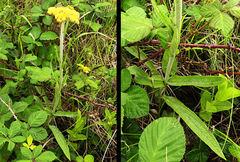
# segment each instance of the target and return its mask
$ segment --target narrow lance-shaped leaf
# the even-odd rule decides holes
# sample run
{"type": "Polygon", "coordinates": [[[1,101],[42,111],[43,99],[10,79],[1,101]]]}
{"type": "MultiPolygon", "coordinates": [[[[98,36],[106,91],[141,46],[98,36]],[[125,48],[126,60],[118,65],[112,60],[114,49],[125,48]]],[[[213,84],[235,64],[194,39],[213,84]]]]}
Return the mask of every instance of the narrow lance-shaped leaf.
{"type": "Polygon", "coordinates": [[[169,17],[168,17],[159,9],[155,0],[151,0],[151,2],[154,8],[156,14],[161,20],[164,24],[165,25],[173,30],[173,25],[169,17]]]}
{"type": "Polygon", "coordinates": [[[212,132],[209,131],[208,128],[202,120],[192,111],[187,107],[180,101],[174,97],[164,96],[163,98],[167,104],[168,105],[172,108],[173,108],[176,113],[181,117],[193,132],[204,142],[218,155],[225,160],[227,160],[226,159],[218,142],[212,133],[212,132]]]}
{"type": "Polygon", "coordinates": [[[224,78],[217,76],[200,76],[196,75],[190,76],[179,76],[175,75],[168,80],[167,84],[168,84],[172,86],[190,86],[207,87],[214,87],[219,85],[225,81],[224,78]]]}
{"type": "Polygon", "coordinates": [[[56,140],[62,150],[67,158],[69,159],[67,160],[71,160],[70,155],[69,148],[65,139],[63,135],[57,127],[52,125],[49,125],[49,127],[53,133],[56,140]]]}

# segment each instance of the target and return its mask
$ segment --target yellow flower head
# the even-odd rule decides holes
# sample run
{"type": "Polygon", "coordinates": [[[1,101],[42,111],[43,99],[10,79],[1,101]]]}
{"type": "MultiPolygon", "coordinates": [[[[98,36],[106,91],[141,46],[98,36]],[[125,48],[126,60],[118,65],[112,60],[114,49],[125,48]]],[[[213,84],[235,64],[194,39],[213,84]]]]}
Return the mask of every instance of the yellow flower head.
{"type": "Polygon", "coordinates": [[[80,69],[84,70],[82,71],[88,74],[91,70],[89,67],[85,67],[85,66],[81,64],[77,64],[80,68],[80,69]]]}
{"type": "Polygon", "coordinates": [[[68,6],[66,7],[52,7],[48,8],[48,9],[47,13],[51,15],[54,15],[56,20],[60,23],[66,21],[67,19],[78,24],[79,24],[80,15],[79,14],[77,11],[75,11],[73,7],[68,6]]]}

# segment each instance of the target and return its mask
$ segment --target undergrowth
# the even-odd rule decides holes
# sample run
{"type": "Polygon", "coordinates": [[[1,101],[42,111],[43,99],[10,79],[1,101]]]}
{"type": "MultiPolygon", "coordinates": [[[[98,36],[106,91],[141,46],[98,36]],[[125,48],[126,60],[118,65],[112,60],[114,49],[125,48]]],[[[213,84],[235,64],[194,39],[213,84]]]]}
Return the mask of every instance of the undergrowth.
{"type": "Polygon", "coordinates": [[[116,1],[94,0],[95,1],[76,0],[41,0],[25,1],[5,0],[0,2],[0,96],[0,161],[71,161],[99,161],[103,160],[112,161],[116,156],[116,97],[116,1]],[[71,6],[69,9],[74,10],[79,14],[79,19],[74,23],[68,20],[64,21],[65,26],[62,32],[64,36],[61,50],[60,33],[61,24],[56,20],[53,15],[46,13],[51,6],[57,8],[71,6]],[[59,55],[63,51],[63,56],[59,55]]]}

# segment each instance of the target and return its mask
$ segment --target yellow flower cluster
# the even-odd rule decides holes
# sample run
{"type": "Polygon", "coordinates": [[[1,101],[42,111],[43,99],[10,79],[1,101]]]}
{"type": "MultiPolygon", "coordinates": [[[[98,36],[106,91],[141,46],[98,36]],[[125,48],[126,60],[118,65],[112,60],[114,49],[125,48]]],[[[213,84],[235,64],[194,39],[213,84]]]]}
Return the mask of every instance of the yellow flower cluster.
{"type": "Polygon", "coordinates": [[[60,23],[66,21],[68,19],[72,22],[74,22],[78,24],[79,24],[79,22],[80,16],[78,12],[73,9],[73,7],[68,6],[66,7],[52,7],[48,8],[48,9],[47,13],[51,15],[54,15],[56,20],[60,23]]]}
{"type": "Polygon", "coordinates": [[[89,67],[85,67],[85,66],[81,64],[77,64],[80,68],[80,69],[84,70],[82,71],[88,74],[91,70],[89,67]]]}

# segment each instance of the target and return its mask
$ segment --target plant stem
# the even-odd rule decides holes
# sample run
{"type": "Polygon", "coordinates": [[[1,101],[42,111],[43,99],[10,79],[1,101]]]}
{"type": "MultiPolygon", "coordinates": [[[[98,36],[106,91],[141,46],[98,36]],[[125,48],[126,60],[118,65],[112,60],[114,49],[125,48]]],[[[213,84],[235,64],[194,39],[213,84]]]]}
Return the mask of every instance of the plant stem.
{"type": "Polygon", "coordinates": [[[58,85],[57,82],[55,88],[56,92],[55,94],[56,96],[55,101],[53,107],[52,113],[54,113],[56,109],[57,105],[58,106],[61,96],[61,90],[63,86],[62,83],[63,85],[63,64],[62,66],[63,62],[63,50],[64,34],[64,30],[65,22],[63,22],[61,23],[60,34],[60,45],[59,60],[59,66],[60,74],[59,81],[58,85]]]}

